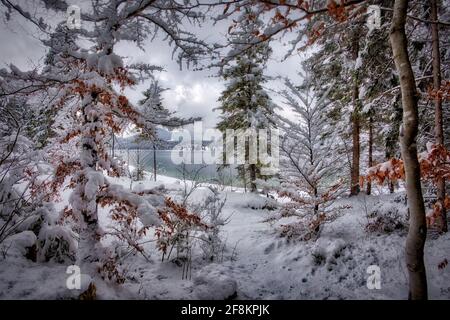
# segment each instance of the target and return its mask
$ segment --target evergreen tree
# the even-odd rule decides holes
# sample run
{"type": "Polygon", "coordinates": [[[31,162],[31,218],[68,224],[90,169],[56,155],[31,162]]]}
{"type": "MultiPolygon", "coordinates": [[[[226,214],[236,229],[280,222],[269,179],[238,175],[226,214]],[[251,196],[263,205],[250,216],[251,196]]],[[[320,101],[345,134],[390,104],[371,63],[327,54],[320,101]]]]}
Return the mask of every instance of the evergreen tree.
{"type": "MultiPolygon", "coordinates": [[[[245,8],[235,24],[230,30],[230,43],[232,47],[227,59],[227,63],[221,72],[221,76],[227,83],[227,87],[222,93],[219,99],[221,115],[217,128],[225,135],[227,129],[240,130],[244,131],[248,129],[269,129],[273,124],[274,105],[263,85],[269,80],[263,73],[272,50],[267,42],[251,45],[258,39],[257,34],[263,23],[249,8],[245,8]],[[240,52],[243,46],[248,47],[237,56],[234,52],[240,52]]],[[[256,180],[260,175],[261,162],[241,164],[237,167],[242,179],[249,182],[251,191],[257,191],[256,180]]],[[[249,160],[249,149],[247,145],[244,150],[238,150],[238,152],[245,152],[245,159],[249,160]]]]}
{"type": "Polygon", "coordinates": [[[153,144],[153,177],[156,181],[156,150],[160,141],[156,130],[158,126],[163,126],[171,128],[178,127],[187,124],[193,123],[197,118],[190,118],[184,119],[176,117],[175,114],[164,107],[163,102],[162,93],[169,89],[162,88],[157,80],[153,80],[148,88],[143,92],[144,98],[138,102],[138,107],[142,117],[154,124],[154,127],[149,128],[147,127],[141,128],[140,140],[150,140],[153,144]]]}
{"type": "MultiPolygon", "coordinates": [[[[390,16],[393,15],[388,11],[383,11],[380,28],[369,29],[366,24],[367,16],[355,15],[350,19],[344,18],[335,24],[336,17],[328,16],[315,16],[308,25],[317,35],[310,40],[319,46],[306,61],[306,66],[312,70],[314,87],[319,92],[331,88],[329,96],[330,104],[326,111],[330,119],[346,146],[340,153],[349,157],[350,194],[356,194],[360,191],[359,178],[364,169],[373,165],[378,160],[385,160],[376,157],[376,143],[386,139],[390,139],[388,154],[395,154],[398,149],[394,137],[398,131],[399,114],[390,112],[384,114],[378,110],[390,110],[393,103],[398,100],[398,90],[387,91],[398,85],[398,81],[395,77],[391,51],[388,41],[390,16]],[[368,153],[363,152],[366,144],[368,153]],[[391,122],[396,119],[396,123],[391,122]]],[[[391,1],[379,0],[372,3],[384,7],[390,7],[391,1]]],[[[370,185],[366,191],[370,194],[370,185]]]]}

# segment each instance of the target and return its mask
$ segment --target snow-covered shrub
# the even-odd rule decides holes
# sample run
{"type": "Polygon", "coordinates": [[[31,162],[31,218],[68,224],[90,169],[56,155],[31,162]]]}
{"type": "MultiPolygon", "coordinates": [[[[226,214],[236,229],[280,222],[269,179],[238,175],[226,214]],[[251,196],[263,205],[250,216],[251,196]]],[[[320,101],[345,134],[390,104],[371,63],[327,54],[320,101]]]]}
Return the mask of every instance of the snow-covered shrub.
{"type": "MultiPolygon", "coordinates": [[[[423,186],[427,187],[432,194],[436,193],[438,181],[443,178],[450,176],[450,151],[445,146],[437,144],[427,143],[426,150],[418,154],[418,159],[420,167],[421,180],[423,186]]],[[[393,158],[388,161],[375,165],[367,170],[367,175],[361,180],[369,182],[374,181],[381,185],[386,181],[390,181],[405,180],[405,172],[404,163],[402,159],[393,158]]],[[[436,199],[430,207],[426,214],[426,219],[428,227],[435,226],[439,228],[444,228],[446,216],[445,212],[450,209],[450,197],[446,196],[441,200],[436,199]]]]}
{"type": "Polygon", "coordinates": [[[38,237],[38,260],[47,262],[50,261],[61,263],[71,262],[75,261],[76,256],[77,246],[75,239],[75,235],[73,233],[68,227],[60,225],[51,225],[44,223],[40,229],[38,237]]]}
{"type": "Polygon", "coordinates": [[[242,206],[246,208],[250,208],[254,210],[274,210],[278,208],[278,203],[272,198],[253,193],[251,194],[246,195],[246,199],[242,204],[242,206]]]}
{"type": "Polygon", "coordinates": [[[338,238],[320,238],[314,245],[311,251],[311,261],[313,266],[318,267],[325,267],[327,271],[340,270],[342,264],[346,264],[349,259],[353,261],[352,252],[352,246],[342,239],[338,238]]]}
{"type": "Polygon", "coordinates": [[[189,258],[192,244],[191,236],[193,232],[201,230],[205,231],[208,227],[197,214],[188,212],[186,206],[175,203],[172,199],[166,198],[164,208],[158,211],[158,212],[163,224],[156,228],[157,246],[162,253],[162,260],[169,260],[174,248],[177,259],[185,260],[189,258]]]}
{"type": "Polygon", "coordinates": [[[314,265],[318,266],[323,265],[326,261],[327,257],[327,253],[325,249],[321,247],[315,247],[313,251],[311,253],[312,260],[314,265]]]}
{"type": "Polygon", "coordinates": [[[11,257],[19,258],[26,257],[30,254],[30,250],[34,250],[36,242],[36,236],[33,232],[29,231],[23,231],[10,236],[4,241],[4,242],[0,244],[0,251],[2,254],[1,258],[6,258],[6,256],[11,257]]]}
{"type": "Polygon", "coordinates": [[[44,201],[47,196],[45,192],[45,183],[43,182],[47,165],[42,164],[40,151],[34,151],[32,141],[21,134],[20,127],[18,130],[0,137],[0,175],[1,179],[0,188],[0,244],[10,238],[7,242],[11,244],[12,239],[16,239],[20,242],[19,235],[34,235],[34,242],[27,248],[25,256],[34,262],[39,258],[39,249],[40,233],[43,225],[47,220],[52,212],[54,206],[44,201]]]}
{"type": "Polygon", "coordinates": [[[374,210],[367,214],[367,222],[364,228],[366,232],[371,233],[391,233],[397,231],[405,231],[409,228],[407,222],[405,218],[399,211],[397,207],[392,207],[386,210],[378,209],[374,210]]]}
{"type": "Polygon", "coordinates": [[[228,223],[229,217],[222,217],[222,210],[226,202],[226,199],[222,199],[217,189],[210,186],[211,194],[205,199],[203,210],[203,219],[208,226],[204,233],[200,236],[201,242],[200,246],[203,251],[204,257],[207,261],[213,262],[218,260],[221,254],[225,249],[225,244],[221,236],[221,228],[228,223]]]}
{"type": "Polygon", "coordinates": [[[310,230],[308,226],[303,223],[299,222],[293,222],[295,223],[286,224],[281,226],[281,230],[279,231],[281,236],[281,237],[285,237],[290,240],[293,239],[298,239],[302,241],[307,241],[312,239],[318,233],[314,230],[310,230]]]}
{"type": "Polygon", "coordinates": [[[289,240],[298,240],[303,241],[316,240],[320,236],[321,226],[325,223],[327,223],[335,220],[339,215],[338,213],[330,214],[326,215],[322,213],[315,215],[306,215],[298,218],[298,220],[292,223],[282,225],[279,231],[281,236],[285,237],[289,240]]]}
{"type": "Polygon", "coordinates": [[[237,294],[237,282],[231,277],[229,269],[221,265],[212,263],[206,266],[196,273],[194,280],[194,293],[198,299],[219,300],[226,300],[235,298],[237,294]]]}
{"type": "Polygon", "coordinates": [[[124,283],[126,279],[124,275],[125,271],[120,268],[120,264],[118,261],[118,256],[113,256],[104,260],[100,263],[97,269],[98,273],[99,273],[103,280],[107,280],[111,282],[114,282],[118,284],[122,284],[124,283]]]}
{"type": "Polygon", "coordinates": [[[147,233],[150,226],[146,226],[142,224],[138,217],[136,210],[131,209],[127,209],[119,205],[114,207],[111,211],[111,217],[114,223],[113,231],[107,233],[116,236],[120,240],[126,244],[133,251],[138,252],[145,256],[144,249],[140,242],[147,233]]]}
{"type": "Polygon", "coordinates": [[[111,224],[105,227],[102,233],[102,238],[107,238],[111,241],[107,247],[103,247],[97,263],[97,270],[104,280],[108,280],[120,284],[124,282],[126,278],[127,271],[122,264],[125,259],[131,255],[141,254],[148,261],[150,261],[148,252],[146,252],[144,244],[148,239],[146,237],[150,228],[159,225],[159,221],[155,221],[154,215],[157,215],[157,208],[164,207],[164,198],[161,194],[165,192],[164,186],[160,186],[152,189],[145,189],[142,184],[137,184],[132,192],[123,192],[124,188],[117,188],[114,193],[121,192],[121,198],[119,202],[112,202],[105,197],[101,203],[102,206],[109,206],[109,211],[111,218],[111,224]]]}
{"type": "Polygon", "coordinates": [[[62,221],[57,221],[56,218],[53,205],[45,202],[39,205],[35,205],[28,215],[22,219],[20,225],[17,226],[17,231],[22,232],[29,231],[34,233],[36,237],[36,242],[30,253],[29,258],[34,261],[51,261],[59,263],[69,262],[75,260],[76,250],[77,246],[75,240],[75,235],[69,226],[62,224],[62,221]]]}
{"type": "MultiPolygon", "coordinates": [[[[32,208],[30,200],[30,186],[33,182],[32,178],[27,173],[30,168],[33,164],[32,157],[31,141],[21,134],[20,128],[14,129],[10,128],[11,132],[3,132],[0,129],[0,243],[2,243],[7,237],[16,234],[22,221],[31,215],[32,208]]],[[[1,104],[0,106],[0,112],[4,111],[1,104]]],[[[0,124],[2,126],[3,118],[0,124]]]]}

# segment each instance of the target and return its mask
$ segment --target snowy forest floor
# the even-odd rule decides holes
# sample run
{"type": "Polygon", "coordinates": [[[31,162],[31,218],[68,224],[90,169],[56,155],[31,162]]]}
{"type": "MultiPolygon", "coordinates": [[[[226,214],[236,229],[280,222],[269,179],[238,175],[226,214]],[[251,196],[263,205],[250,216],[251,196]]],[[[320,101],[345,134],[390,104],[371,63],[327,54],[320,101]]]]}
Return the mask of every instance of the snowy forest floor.
{"type": "MultiPolygon", "coordinates": [[[[274,212],[263,208],[268,198],[243,192],[226,190],[224,194],[227,200],[223,214],[230,217],[229,223],[224,226],[221,234],[227,245],[219,262],[208,263],[198,254],[193,255],[191,279],[182,280],[182,267],[171,261],[161,262],[161,256],[151,241],[146,248],[150,254],[150,262],[138,254],[124,259],[123,266],[127,271],[127,281],[120,285],[97,280],[97,298],[105,299],[222,299],[231,297],[237,299],[407,299],[407,272],[404,260],[404,247],[406,230],[397,230],[390,233],[368,233],[363,229],[367,222],[366,212],[396,208],[400,213],[406,209],[400,194],[373,196],[361,195],[357,197],[342,199],[338,205],[349,205],[335,221],[325,224],[317,241],[299,242],[280,237],[274,230],[291,219],[286,218],[271,224],[266,221],[274,212]],[[368,289],[366,285],[368,276],[367,269],[370,265],[379,265],[381,273],[381,289],[368,289]]],[[[50,263],[34,263],[11,251],[0,258],[0,299],[71,299],[80,292],[66,289],[66,265],[50,263]]],[[[425,252],[430,299],[450,299],[450,267],[437,268],[442,261],[450,258],[450,233],[434,239],[428,237],[425,252]]],[[[182,189],[182,183],[172,178],[163,177],[156,184],[164,183],[168,190],[182,189]]],[[[205,190],[200,187],[192,196],[201,201],[205,190]]],[[[129,186],[129,180],[122,178],[118,182],[129,186]]],[[[155,182],[145,181],[145,187],[155,186],[155,182]]],[[[105,225],[109,221],[103,216],[105,225]]]]}

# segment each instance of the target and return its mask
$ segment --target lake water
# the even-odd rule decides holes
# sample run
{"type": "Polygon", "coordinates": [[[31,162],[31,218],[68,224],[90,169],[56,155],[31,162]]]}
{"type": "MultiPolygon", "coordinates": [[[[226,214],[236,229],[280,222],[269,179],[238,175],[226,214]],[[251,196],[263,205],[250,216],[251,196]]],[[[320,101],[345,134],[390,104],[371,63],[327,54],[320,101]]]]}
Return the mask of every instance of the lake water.
{"type": "MultiPolygon", "coordinates": [[[[237,173],[235,166],[228,166],[219,171],[219,165],[213,164],[191,164],[179,165],[174,163],[171,156],[172,152],[177,152],[179,151],[165,150],[156,150],[156,158],[157,174],[183,179],[183,171],[187,180],[192,180],[196,174],[198,180],[206,182],[220,182],[226,185],[230,185],[237,186],[241,185],[237,173]]],[[[132,166],[137,167],[139,162],[144,170],[150,173],[153,173],[153,150],[137,150],[115,150],[115,155],[132,166]]],[[[203,154],[209,151],[182,151],[191,153],[191,156],[199,157],[203,158],[203,154]]]]}

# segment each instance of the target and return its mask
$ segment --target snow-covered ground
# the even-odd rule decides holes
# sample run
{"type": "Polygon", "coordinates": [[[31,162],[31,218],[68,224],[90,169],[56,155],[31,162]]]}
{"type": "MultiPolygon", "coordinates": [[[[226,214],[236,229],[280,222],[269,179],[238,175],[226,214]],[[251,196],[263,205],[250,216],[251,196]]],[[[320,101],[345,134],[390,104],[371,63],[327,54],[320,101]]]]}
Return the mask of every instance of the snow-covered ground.
{"type": "MultiPolygon", "coordinates": [[[[224,216],[230,216],[229,223],[223,227],[222,235],[227,245],[219,262],[207,263],[198,255],[194,256],[190,280],[182,280],[182,267],[171,261],[162,262],[153,242],[147,244],[146,249],[150,256],[149,262],[141,255],[130,256],[122,262],[128,279],[121,285],[96,280],[97,297],[101,299],[221,299],[229,298],[246,299],[407,299],[407,273],[404,261],[405,230],[397,230],[388,234],[367,233],[363,230],[367,222],[366,212],[396,208],[400,211],[405,209],[403,201],[398,201],[399,195],[362,196],[341,200],[339,204],[348,206],[337,220],[325,225],[318,240],[306,242],[290,241],[275,232],[277,227],[290,219],[270,223],[266,221],[275,211],[262,208],[275,200],[262,196],[245,193],[240,190],[223,190],[223,195],[227,199],[223,212],[224,216]],[[380,267],[381,289],[367,289],[368,276],[367,269],[371,264],[380,267]]],[[[66,272],[67,265],[51,263],[38,264],[24,258],[19,248],[10,248],[5,256],[0,256],[0,299],[64,299],[76,297],[81,291],[67,289],[66,281],[69,276],[66,272]]],[[[450,233],[435,239],[428,239],[425,251],[430,299],[450,299],[450,267],[437,268],[442,261],[450,258],[450,233]]],[[[151,187],[163,183],[170,192],[183,188],[182,182],[174,178],[159,177],[158,182],[145,181],[141,186],[134,183],[135,188],[151,187]]],[[[191,196],[199,202],[208,190],[200,187],[191,196]]],[[[124,177],[115,181],[129,187],[130,181],[124,177]]],[[[109,220],[103,217],[103,223],[107,224],[109,220]]]]}

